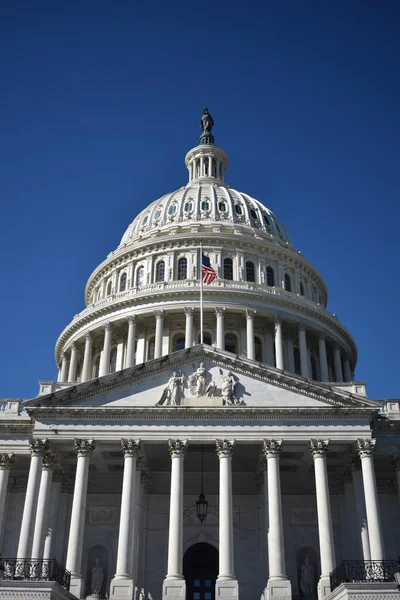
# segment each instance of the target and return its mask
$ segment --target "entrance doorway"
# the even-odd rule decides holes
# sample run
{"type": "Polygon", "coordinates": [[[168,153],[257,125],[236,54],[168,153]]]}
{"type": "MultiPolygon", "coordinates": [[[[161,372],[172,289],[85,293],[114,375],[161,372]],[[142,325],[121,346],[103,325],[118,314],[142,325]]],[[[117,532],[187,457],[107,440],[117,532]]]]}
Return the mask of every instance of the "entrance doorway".
{"type": "Polygon", "coordinates": [[[197,543],[189,548],[186,552],[183,559],[183,573],[186,583],[186,600],[215,600],[215,585],[218,574],[219,558],[218,550],[213,546],[207,543],[197,543]]]}

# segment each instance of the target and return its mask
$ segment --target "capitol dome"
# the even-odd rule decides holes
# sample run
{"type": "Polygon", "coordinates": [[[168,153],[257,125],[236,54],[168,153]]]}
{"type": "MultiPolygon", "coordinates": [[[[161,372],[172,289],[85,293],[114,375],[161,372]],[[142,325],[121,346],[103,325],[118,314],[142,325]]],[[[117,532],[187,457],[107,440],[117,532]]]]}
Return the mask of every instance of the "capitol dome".
{"type": "Polygon", "coordinates": [[[264,204],[245,193],[234,190],[224,182],[229,159],[226,153],[215,145],[211,131],[201,135],[199,144],[186,154],[185,161],[190,176],[187,184],[153,202],[133,220],[126,230],[118,247],[91,273],[85,289],[86,306],[62,332],[56,344],[55,357],[59,369],[58,382],[64,385],[85,381],[133,366],[203,342],[232,354],[310,379],[341,384],[352,381],[357,355],[354,340],[335,315],[327,310],[327,287],[320,274],[293,245],[284,226],[264,204]],[[200,331],[200,243],[217,277],[211,284],[203,286],[203,330],[200,331]]]}

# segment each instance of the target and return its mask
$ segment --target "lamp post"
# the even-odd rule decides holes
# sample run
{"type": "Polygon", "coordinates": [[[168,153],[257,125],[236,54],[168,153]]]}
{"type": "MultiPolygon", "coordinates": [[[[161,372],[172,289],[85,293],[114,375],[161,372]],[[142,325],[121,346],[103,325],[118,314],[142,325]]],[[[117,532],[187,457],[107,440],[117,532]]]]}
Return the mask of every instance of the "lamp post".
{"type": "Polygon", "coordinates": [[[201,452],[201,491],[198,499],[196,503],[196,510],[198,519],[202,523],[205,519],[207,515],[208,507],[208,502],[205,498],[203,491],[203,462],[204,458],[203,451],[203,447],[202,445],[201,452]]]}

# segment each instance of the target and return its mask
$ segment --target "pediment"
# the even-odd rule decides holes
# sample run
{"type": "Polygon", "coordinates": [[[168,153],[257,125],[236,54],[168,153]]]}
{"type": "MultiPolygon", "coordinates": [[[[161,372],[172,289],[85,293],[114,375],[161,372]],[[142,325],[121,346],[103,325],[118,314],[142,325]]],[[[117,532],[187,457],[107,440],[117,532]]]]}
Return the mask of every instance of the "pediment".
{"type": "Polygon", "coordinates": [[[196,408],[221,409],[280,409],[288,411],[293,408],[314,411],[318,409],[377,409],[376,402],[331,386],[302,378],[296,375],[254,362],[208,346],[199,345],[101,378],[34,399],[26,403],[26,409],[57,407],[119,409],[148,409],[157,407],[160,412],[166,409],[184,408],[188,410],[196,408]]]}

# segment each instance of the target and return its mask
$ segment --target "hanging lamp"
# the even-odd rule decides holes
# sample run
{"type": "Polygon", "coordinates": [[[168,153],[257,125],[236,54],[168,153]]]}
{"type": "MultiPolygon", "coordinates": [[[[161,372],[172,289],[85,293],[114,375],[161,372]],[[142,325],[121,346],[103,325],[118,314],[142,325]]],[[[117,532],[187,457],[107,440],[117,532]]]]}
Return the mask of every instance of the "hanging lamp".
{"type": "Polygon", "coordinates": [[[202,455],[201,453],[201,491],[199,497],[196,503],[196,510],[198,519],[202,523],[205,519],[207,515],[208,507],[208,502],[205,497],[203,490],[203,463],[204,465],[203,445],[201,448],[202,455]]]}

